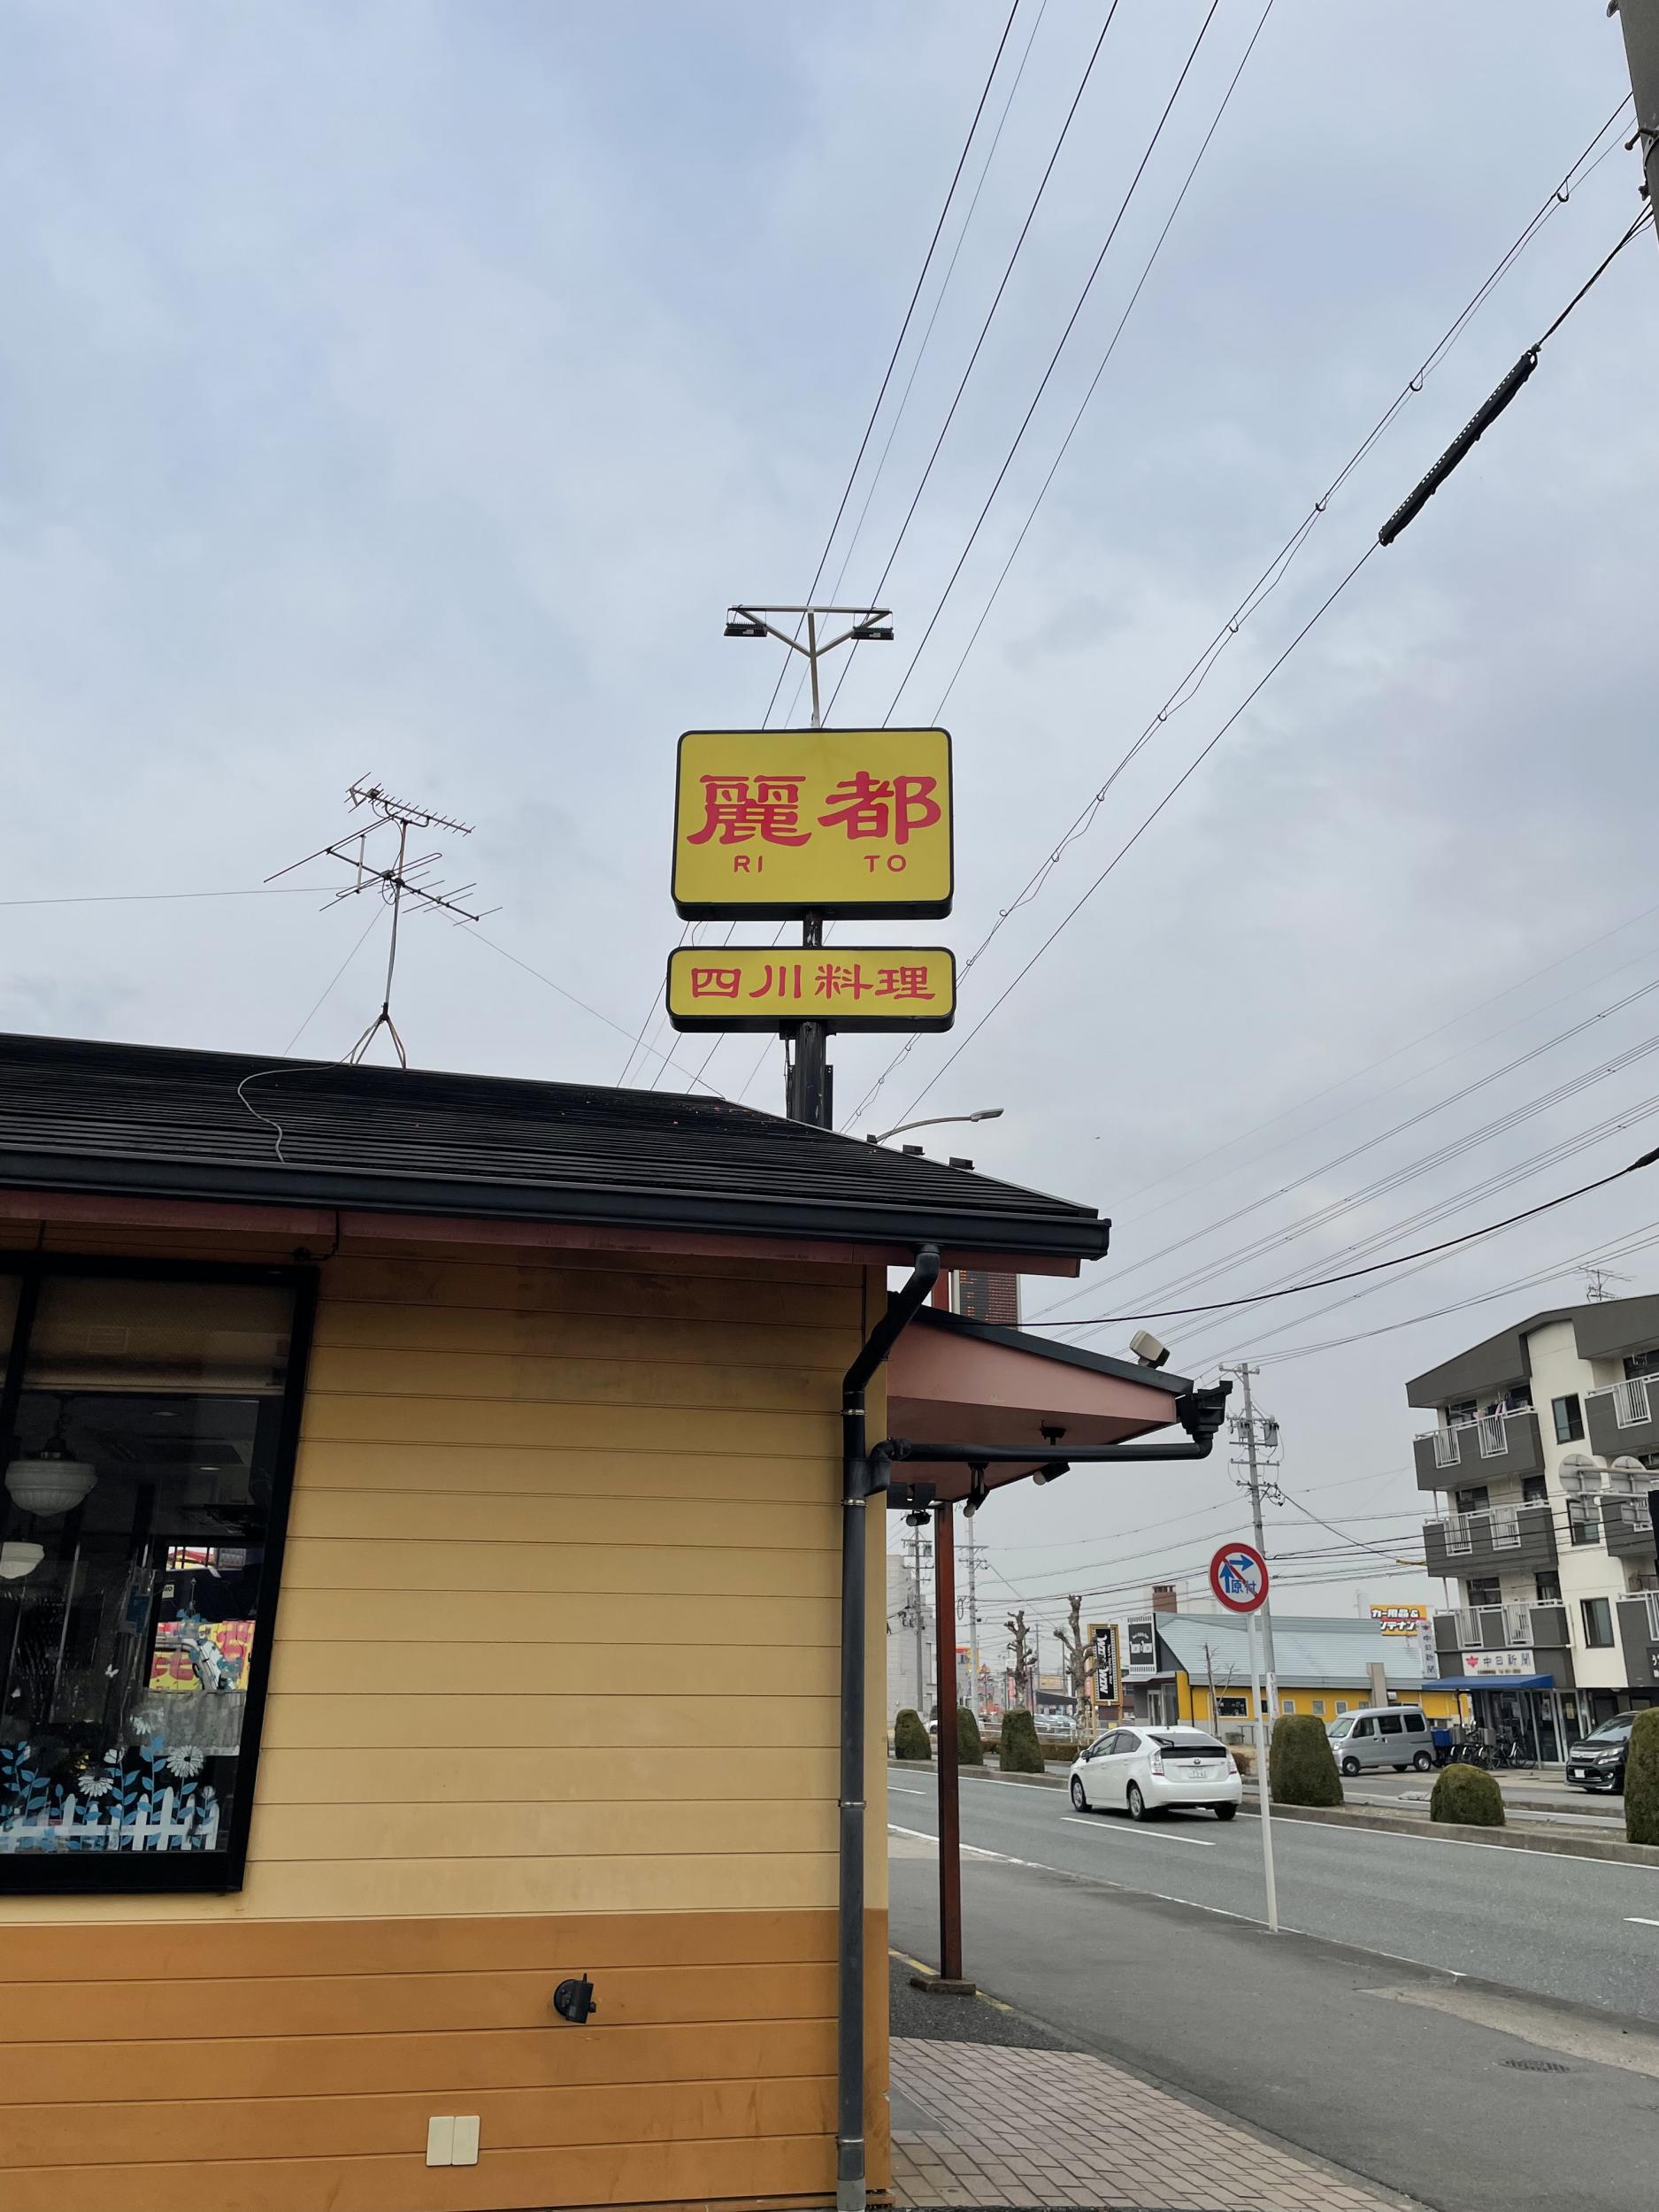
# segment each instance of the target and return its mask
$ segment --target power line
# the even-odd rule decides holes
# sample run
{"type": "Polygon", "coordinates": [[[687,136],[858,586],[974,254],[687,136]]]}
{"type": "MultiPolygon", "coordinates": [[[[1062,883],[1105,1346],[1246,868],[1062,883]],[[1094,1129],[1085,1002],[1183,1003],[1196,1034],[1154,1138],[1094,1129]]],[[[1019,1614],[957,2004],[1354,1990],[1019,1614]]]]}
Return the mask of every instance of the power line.
{"type": "MultiPolygon", "coordinates": [[[[1461,1137],[1383,1176],[1347,1198],[1333,1202],[1286,1231],[1275,1231],[1148,1294],[1156,1295],[1202,1280],[1311,1230],[1323,1227],[1361,1205],[1451,1161],[1659,1049],[1658,1033],[1461,1137]]],[[[1148,1256],[1108,1279],[1115,1282],[1141,1273],[1171,1256],[1313,1184],[1487,1087],[1659,990],[1657,978],[1476,1079],[1428,1104],[1361,1143],[1148,1256]]],[[[1090,1294],[1087,1288],[1071,1294],[1041,1310],[1046,1317],[1090,1294]]]]}
{"type": "MultiPolygon", "coordinates": [[[[994,1002],[968,1031],[905,1110],[907,1118],[1013,993],[1217,746],[1328,611],[1340,599],[1379,549],[1373,540],[1186,769],[1148,813],[994,1002]]],[[[870,1102],[867,1096],[858,1111],[870,1102]]]]}
{"type": "MultiPolygon", "coordinates": [[[[922,364],[997,152],[1002,133],[1048,9],[1048,0],[1042,0],[1022,53],[965,214],[888,430],[884,446],[868,483],[859,514],[849,537],[829,597],[839,601],[849,566],[857,545],[922,364]]],[[[809,672],[803,668],[799,673],[788,712],[794,714],[809,672]]]]}
{"type": "MultiPolygon", "coordinates": [[[[572,992],[568,988],[494,941],[483,937],[477,930],[469,933],[471,941],[483,945],[523,971],[618,1034],[628,1039],[632,1033],[624,1026],[572,992]]],[[[687,1072],[682,1064],[647,1046],[644,1049],[659,1060],[664,1060],[687,1072]]],[[[705,1083],[703,1087],[718,1099],[725,1095],[705,1083]]]]}
{"type": "Polygon", "coordinates": [[[230,889],[113,895],[69,895],[36,897],[0,899],[0,908],[13,908],[108,903],[127,903],[306,895],[317,896],[318,886],[264,886],[230,889]]]}
{"type": "MultiPolygon", "coordinates": [[[[1106,19],[1088,59],[953,398],[871,599],[879,601],[928,481],[1045,193],[1048,182],[1121,1],[1111,0],[1106,19]]],[[[856,656],[858,645],[856,641],[843,664],[824,718],[826,724],[856,656]]]]}
{"type": "Polygon", "coordinates": [[[384,909],[372,914],[369,923],[335,972],[332,979],[283,1049],[285,1057],[292,1054],[303,1036],[365,946],[383,917],[384,909]]]}
{"type": "MultiPolygon", "coordinates": [[[[960,965],[959,977],[964,979],[1011,916],[1038,895],[1070,847],[1089,831],[1118,779],[1166,722],[1194,698],[1221,655],[1277,587],[1333,498],[1449,352],[1474,315],[1534,237],[1617,145],[1617,126],[1630,101],[1629,95],[1615,109],[1490,271],[1370,430],[1176,684],[1135,741],[1010,904],[1002,910],[981,941],[960,965]]],[[[914,1048],[914,1038],[907,1040],[855,1108],[847,1125],[858,1118],[914,1048]]]]}
{"type": "Polygon", "coordinates": [[[882,727],[887,726],[942,613],[1039,405],[1094,284],[1217,11],[1219,0],[1212,1],[1118,210],[1012,441],[883,718],[882,727]]]}
{"type": "MultiPolygon", "coordinates": [[[[1426,1226],[1448,1218],[1479,1201],[1525,1181],[1536,1173],[1590,1149],[1605,1137],[1625,1131],[1659,1113],[1659,1095],[1651,1095],[1633,1107],[1624,1109],[1571,1137],[1555,1142],[1521,1162],[1487,1176],[1447,1199],[1436,1201],[1404,1219],[1364,1235],[1326,1256],[1326,1263],[1364,1256],[1426,1226]]],[[[1283,1275],[1261,1289],[1277,1291],[1288,1279],[1283,1275]]],[[[1305,1317],[1296,1317],[1272,1333],[1282,1333],[1283,1327],[1298,1326],[1305,1317]]],[[[1440,1262],[1425,1260],[1413,1274],[1440,1262]]]]}
{"type": "Polygon", "coordinates": [[[1089,384],[933,711],[933,720],[937,723],[987,621],[1077,432],[1167,239],[1271,12],[1274,0],[1268,0],[1197,152],[1089,384]]]}
{"type": "Polygon", "coordinates": [[[1413,1252],[1379,1261],[1357,1269],[1242,1297],[1186,1308],[1090,1317],[1087,1321],[1070,1324],[1025,1324],[1021,1325],[1098,1326],[1147,1320],[1174,1318],[1252,1305],[1369,1275],[1386,1268],[1399,1266],[1502,1231],[1607,1186],[1659,1160],[1658,1147],[1617,1171],[1502,1220],[1413,1252]]]}
{"type": "MultiPolygon", "coordinates": [[[[1178,1176],[1184,1178],[1184,1188],[1171,1198],[1133,1216],[1113,1215],[1118,1229],[1148,1218],[1199,1191],[1209,1188],[1290,1143],[1301,1141],[1352,1114],[1363,1105],[1369,1107],[1453,1064],[1494,1038],[1502,1036],[1580,996],[1586,986],[1582,984],[1552,1000],[1532,1007],[1516,1020],[1470,1041],[1457,1050],[1361,1101],[1355,1101],[1296,1135],[1234,1164],[1206,1183],[1195,1185],[1185,1180],[1194,1168],[1239,1143],[1264,1132],[1332,1093],[1356,1081],[1450,1029],[1461,1029],[1473,1015],[1522,988],[1658,911],[1659,905],[1647,909],[1491,995],[1350,1074],[1328,1084],[1261,1123],[1127,1194],[1130,1202],[1178,1176]]],[[[1651,949],[1638,954],[1595,980],[1605,983],[1636,964],[1654,958],[1651,949]]],[[[1041,1310],[1053,1312],[1056,1305],[1041,1310]]],[[[1056,1303],[1072,1302],[1069,1297],[1056,1303]]]]}
{"type": "MultiPolygon", "coordinates": [[[[805,599],[814,601],[820,580],[910,324],[1018,12],[1018,0],[1013,1],[958,157],[944,202],[864,430],[805,599]]],[[[764,727],[773,711],[792,656],[786,656],[762,723],[764,727]]]]}

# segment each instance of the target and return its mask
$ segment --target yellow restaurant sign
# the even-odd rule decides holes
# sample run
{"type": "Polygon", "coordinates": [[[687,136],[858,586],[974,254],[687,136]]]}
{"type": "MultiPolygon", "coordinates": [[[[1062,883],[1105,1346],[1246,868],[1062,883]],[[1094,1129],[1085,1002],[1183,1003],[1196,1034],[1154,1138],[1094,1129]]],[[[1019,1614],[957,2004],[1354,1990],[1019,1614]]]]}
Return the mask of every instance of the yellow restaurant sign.
{"type": "Polygon", "coordinates": [[[667,1002],[672,1025],[680,1032],[718,1029],[770,1031],[803,1020],[819,1020],[834,1030],[949,1029],[954,1018],[956,994],[955,958],[949,950],[939,948],[679,948],[668,956],[667,1002]]]}
{"type": "Polygon", "coordinates": [[[941,918],[950,910],[954,886],[950,739],[942,729],[866,731],[687,733],[680,741],[673,871],[673,903],[684,918],[887,915],[941,918]]]}

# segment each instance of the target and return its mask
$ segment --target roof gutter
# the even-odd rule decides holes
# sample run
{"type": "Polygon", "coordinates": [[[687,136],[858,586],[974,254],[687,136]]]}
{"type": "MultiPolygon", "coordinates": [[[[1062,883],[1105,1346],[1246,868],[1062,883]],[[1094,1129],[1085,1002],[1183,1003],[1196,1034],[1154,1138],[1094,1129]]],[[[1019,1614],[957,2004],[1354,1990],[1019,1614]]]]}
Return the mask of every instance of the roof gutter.
{"type": "Polygon", "coordinates": [[[888,1297],[886,1310],[846,1372],[842,1386],[843,1501],[841,1617],[841,1710],[839,1824],[837,2111],[836,2212],[865,2212],[867,2178],[864,2100],[865,1943],[864,1939],[867,1498],[886,1487],[887,1463],[872,1462],[867,1448],[866,1390],[903,1331],[923,1306],[941,1269],[940,1250],[931,1243],[919,1248],[910,1279],[888,1297]]]}

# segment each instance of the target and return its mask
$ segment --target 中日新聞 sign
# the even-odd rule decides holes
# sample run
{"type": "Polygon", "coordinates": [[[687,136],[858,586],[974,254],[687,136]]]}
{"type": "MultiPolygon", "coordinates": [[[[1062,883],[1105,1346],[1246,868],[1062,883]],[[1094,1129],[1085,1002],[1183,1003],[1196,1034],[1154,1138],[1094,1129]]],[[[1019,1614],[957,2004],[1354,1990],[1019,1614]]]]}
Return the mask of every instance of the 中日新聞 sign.
{"type": "Polygon", "coordinates": [[[682,1031],[725,1029],[769,1031],[808,1019],[836,1030],[947,1029],[955,1017],[955,955],[941,948],[679,948],[669,956],[666,1002],[673,1028],[682,1031]]]}
{"type": "Polygon", "coordinates": [[[867,731],[687,733],[680,740],[672,885],[675,908],[685,918],[901,915],[939,918],[950,911],[953,892],[950,739],[942,729],[867,731]]]}

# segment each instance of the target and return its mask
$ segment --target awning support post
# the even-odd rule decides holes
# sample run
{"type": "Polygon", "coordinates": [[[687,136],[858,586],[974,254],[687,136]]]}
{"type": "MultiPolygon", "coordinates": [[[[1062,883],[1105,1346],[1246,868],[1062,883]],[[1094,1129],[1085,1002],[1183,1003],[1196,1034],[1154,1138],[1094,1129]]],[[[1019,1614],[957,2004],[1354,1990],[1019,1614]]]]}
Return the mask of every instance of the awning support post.
{"type": "Polygon", "coordinates": [[[941,1263],[937,1248],[926,1245],[918,1254],[912,1274],[899,1290],[888,1295],[887,1309],[844,1377],[842,1391],[843,1501],[841,1617],[841,1717],[839,1824],[837,2114],[837,2212],[865,2212],[867,2179],[864,2102],[864,1972],[866,1499],[887,1486],[887,1462],[869,1455],[866,1420],[866,1388],[936,1281],[941,1263]]]}
{"type": "Polygon", "coordinates": [[[935,1616],[938,1723],[937,1809],[940,1922],[940,1983],[945,1985],[962,1984],[962,1951],[958,1711],[956,1678],[954,1505],[946,1502],[935,1509],[935,1616]]]}

